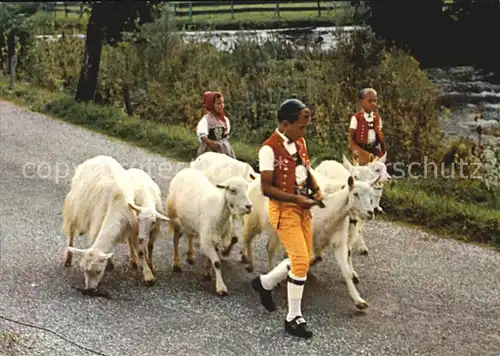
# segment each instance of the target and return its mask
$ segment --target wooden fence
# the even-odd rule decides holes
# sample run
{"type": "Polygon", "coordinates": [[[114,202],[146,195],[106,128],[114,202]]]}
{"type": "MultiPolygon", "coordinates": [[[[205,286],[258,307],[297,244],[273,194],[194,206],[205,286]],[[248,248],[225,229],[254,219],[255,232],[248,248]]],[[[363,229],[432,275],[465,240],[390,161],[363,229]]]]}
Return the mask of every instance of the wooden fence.
{"type": "Polygon", "coordinates": [[[84,3],[70,2],[42,2],[40,8],[41,11],[51,12],[55,15],[59,12],[63,12],[66,18],[69,17],[69,14],[76,14],[80,17],[82,17],[84,13],[88,13],[90,10],[88,6],[84,3]]]}
{"type": "MultiPolygon", "coordinates": [[[[319,17],[325,12],[334,11],[345,6],[345,1],[294,0],[280,1],[229,0],[215,1],[185,1],[184,0],[166,2],[172,7],[175,17],[192,19],[193,17],[203,15],[211,15],[230,14],[233,19],[235,14],[252,13],[273,13],[273,16],[278,17],[284,12],[316,12],[319,17]]],[[[54,15],[58,12],[64,12],[66,18],[70,14],[75,13],[81,17],[84,13],[89,11],[88,6],[82,3],[70,2],[45,2],[41,4],[41,10],[54,13],[54,15]]]]}
{"type": "MultiPolygon", "coordinates": [[[[171,6],[176,18],[189,18],[190,21],[194,16],[207,15],[211,15],[230,14],[234,20],[235,14],[252,13],[273,13],[273,17],[280,17],[281,12],[316,12],[320,18],[324,12],[329,12],[338,10],[347,6],[348,1],[294,0],[277,1],[239,0],[235,0],[189,1],[180,0],[166,2],[171,6]]],[[[80,17],[90,10],[88,6],[82,3],[74,2],[43,2],[41,5],[41,11],[54,12],[54,16],[57,12],[64,12],[66,18],[70,14],[75,13],[80,17]]],[[[443,11],[447,11],[453,3],[453,0],[444,0],[443,11]]]]}
{"type": "Polygon", "coordinates": [[[325,12],[334,11],[345,6],[345,1],[296,0],[278,1],[267,1],[237,0],[229,0],[225,1],[176,1],[170,2],[176,17],[182,18],[187,17],[190,19],[196,16],[205,15],[211,15],[230,14],[233,19],[235,14],[250,13],[273,13],[273,16],[280,17],[281,12],[316,12],[319,17],[325,12]]]}

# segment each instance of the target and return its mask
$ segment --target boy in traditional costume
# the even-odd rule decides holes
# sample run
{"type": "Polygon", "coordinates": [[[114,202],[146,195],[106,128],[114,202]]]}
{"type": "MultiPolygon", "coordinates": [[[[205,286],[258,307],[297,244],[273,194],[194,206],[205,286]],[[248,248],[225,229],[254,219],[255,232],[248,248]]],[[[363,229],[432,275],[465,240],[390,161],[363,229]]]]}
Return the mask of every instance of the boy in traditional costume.
{"type": "Polygon", "coordinates": [[[372,161],[376,157],[382,157],[386,151],[386,146],[384,136],[382,132],[382,120],[379,114],[375,111],[377,104],[377,92],[372,88],[366,88],[360,91],[359,97],[361,110],[351,117],[349,129],[349,146],[355,159],[360,165],[364,165],[372,161]]]}
{"type": "Polygon", "coordinates": [[[259,151],[259,164],[263,194],[269,198],[268,212],[271,223],[275,228],[288,257],[267,274],[254,278],[251,283],[253,288],[259,293],[261,302],[267,310],[272,311],[276,309],[271,292],[276,285],[287,278],[288,312],[285,321],[285,329],[289,334],[309,339],[313,335],[301,313],[301,305],[303,290],[313,252],[312,233],[311,207],[321,201],[322,197],[317,183],[310,173],[310,164],[305,140],[306,128],[310,120],[311,112],[299,99],[288,99],[281,104],[278,113],[279,126],[275,131],[262,145],[259,151]]]}

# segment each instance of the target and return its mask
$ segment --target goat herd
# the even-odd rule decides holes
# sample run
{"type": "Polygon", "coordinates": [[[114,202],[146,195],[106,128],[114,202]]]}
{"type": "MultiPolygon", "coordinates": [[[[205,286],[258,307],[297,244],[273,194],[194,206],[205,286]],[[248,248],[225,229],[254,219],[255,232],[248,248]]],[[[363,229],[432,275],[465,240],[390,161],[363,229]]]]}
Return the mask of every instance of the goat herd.
{"type": "MultiPolygon", "coordinates": [[[[267,234],[268,270],[273,269],[276,250],[280,246],[278,237],[269,221],[267,210],[268,198],[263,195],[260,186],[260,177],[250,165],[219,153],[208,152],[201,155],[174,176],[169,185],[166,201],[166,213],[163,213],[160,188],[145,171],[135,168],[125,169],[117,160],[108,156],[97,156],[83,162],[76,168],[69,191],[65,198],[63,216],[63,229],[69,240],[65,258],[65,266],[71,266],[73,253],[81,255],[80,265],[85,277],[85,288],[80,290],[88,294],[96,293],[101,280],[107,268],[112,268],[113,246],[127,242],[129,249],[131,267],[141,269],[145,283],[150,285],[155,283],[155,270],[153,262],[153,247],[160,232],[161,221],[165,221],[173,235],[174,246],[173,261],[173,270],[180,272],[179,242],[182,235],[188,238],[187,263],[194,264],[193,238],[198,237],[201,253],[207,258],[204,269],[204,277],[211,279],[211,271],[215,271],[216,291],[218,295],[227,295],[228,291],[222,276],[219,252],[226,257],[239,239],[235,226],[237,219],[242,225],[242,259],[248,272],[253,271],[252,239],[260,233],[267,234]],[[75,236],[85,235],[91,245],[85,249],[74,248],[75,236]]],[[[382,211],[379,205],[383,182],[391,178],[386,169],[385,156],[365,166],[352,165],[344,155],[342,163],[331,160],[323,161],[312,171],[323,193],[325,207],[313,206],[314,258],[312,264],[321,260],[323,251],[327,248],[332,247],[350,296],[359,310],[368,307],[354,285],[360,280],[352,265],[351,250],[356,243],[361,254],[369,253],[363,239],[363,220],[374,218],[374,210],[382,211]]]]}

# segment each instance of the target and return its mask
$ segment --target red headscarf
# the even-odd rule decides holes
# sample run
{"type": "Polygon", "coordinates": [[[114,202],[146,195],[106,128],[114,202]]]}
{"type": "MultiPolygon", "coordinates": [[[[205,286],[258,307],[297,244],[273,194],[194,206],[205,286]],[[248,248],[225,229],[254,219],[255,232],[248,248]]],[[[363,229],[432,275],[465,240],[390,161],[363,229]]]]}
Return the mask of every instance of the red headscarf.
{"type": "Polygon", "coordinates": [[[220,95],[222,98],[222,94],[219,92],[207,91],[203,93],[203,100],[204,114],[208,113],[209,111],[212,115],[220,120],[225,121],[225,115],[223,110],[222,113],[219,113],[214,110],[214,100],[216,95],[220,95]]]}

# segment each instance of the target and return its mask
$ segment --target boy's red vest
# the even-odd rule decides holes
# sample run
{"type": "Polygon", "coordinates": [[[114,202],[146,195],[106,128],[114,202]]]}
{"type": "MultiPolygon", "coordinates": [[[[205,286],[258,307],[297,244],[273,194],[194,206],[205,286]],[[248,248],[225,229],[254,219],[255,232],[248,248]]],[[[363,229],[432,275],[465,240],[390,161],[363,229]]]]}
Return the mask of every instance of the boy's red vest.
{"type": "MultiPolygon", "coordinates": [[[[357,120],[356,139],[356,143],[361,144],[366,144],[368,137],[368,131],[371,127],[372,123],[366,121],[363,111],[359,111],[355,116],[357,120]]],[[[375,130],[379,142],[384,142],[384,136],[382,132],[380,124],[381,120],[379,114],[374,112],[373,115],[373,127],[375,130]]]]}
{"type": "MultiPolygon", "coordinates": [[[[275,157],[275,164],[273,185],[279,189],[293,195],[295,191],[294,189],[296,184],[295,167],[297,166],[294,156],[289,154],[283,144],[283,139],[276,131],[260,146],[268,145],[273,149],[275,157]]],[[[301,158],[303,163],[308,170],[310,167],[310,162],[304,138],[300,138],[296,141],[297,153],[301,158]]]]}

